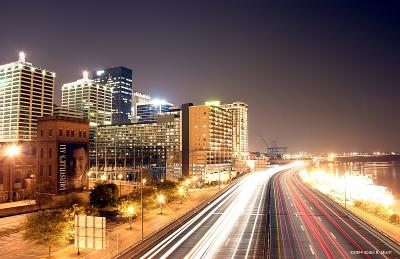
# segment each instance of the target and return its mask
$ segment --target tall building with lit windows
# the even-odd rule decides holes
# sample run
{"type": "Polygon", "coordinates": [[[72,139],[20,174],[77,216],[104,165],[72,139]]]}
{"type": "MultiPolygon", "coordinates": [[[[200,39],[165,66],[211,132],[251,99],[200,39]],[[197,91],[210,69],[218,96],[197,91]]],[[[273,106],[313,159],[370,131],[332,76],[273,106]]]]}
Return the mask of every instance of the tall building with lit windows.
{"type": "Polygon", "coordinates": [[[140,123],[145,122],[154,122],[157,120],[157,116],[169,112],[173,106],[174,105],[164,100],[154,99],[152,101],[145,103],[140,103],[136,105],[136,121],[140,123]]]}
{"type": "Polygon", "coordinates": [[[138,122],[137,106],[144,103],[148,103],[151,102],[152,99],[150,95],[143,93],[137,92],[133,92],[132,105],[132,123],[134,123],[138,122]]]}
{"type": "Polygon", "coordinates": [[[83,73],[83,78],[71,83],[67,83],[62,86],[62,108],[82,111],[83,115],[83,118],[88,119],[91,127],[95,127],[99,125],[110,125],[112,121],[112,88],[88,78],[88,74],[85,70],[83,73]]]}
{"type": "Polygon", "coordinates": [[[112,96],[112,124],[117,125],[131,123],[132,119],[132,70],[125,67],[120,66],[118,67],[108,68],[103,70],[99,70],[92,73],[92,78],[98,83],[106,85],[113,89],[112,96]]]}
{"type": "Polygon", "coordinates": [[[20,52],[18,61],[0,66],[0,142],[29,141],[36,137],[37,118],[53,114],[53,106],[55,83],[55,73],[47,69],[36,66],[26,61],[25,54],[20,52]]]}
{"type": "Polygon", "coordinates": [[[230,104],[223,104],[222,107],[226,108],[232,115],[232,134],[233,138],[232,140],[233,156],[237,159],[247,159],[248,155],[248,105],[243,102],[234,102],[230,104]]]}
{"type": "Polygon", "coordinates": [[[203,105],[198,105],[186,104],[182,105],[182,173],[184,177],[194,176],[209,181],[221,172],[228,171],[232,169],[232,114],[226,109],[221,106],[219,102],[210,102],[203,105]]]}

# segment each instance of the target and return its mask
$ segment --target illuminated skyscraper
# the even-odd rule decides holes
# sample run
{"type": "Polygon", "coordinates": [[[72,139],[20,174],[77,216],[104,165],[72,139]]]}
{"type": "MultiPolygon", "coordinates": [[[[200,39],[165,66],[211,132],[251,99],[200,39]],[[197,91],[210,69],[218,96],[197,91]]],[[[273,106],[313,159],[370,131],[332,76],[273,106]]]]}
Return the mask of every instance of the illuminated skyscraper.
{"type": "Polygon", "coordinates": [[[30,63],[26,62],[24,53],[20,52],[18,61],[0,66],[0,142],[25,141],[31,141],[37,134],[37,119],[44,116],[53,114],[53,106],[55,82],[55,73],[43,68],[38,67],[30,63]]]}
{"type": "Polygon", "coordinates": [[[100,125],[111,125],[112,105],[112,88],[88,78],[88,73],[84,70],[83,78],[71,83],[67,83],[62,86],[62,107],[84,112],[83,113],[83,117],[89,120],[91,128],[100,125]]]}
{"type": "Polygon", "coordinates": [[[108,86],[113,89],[112,98],[112,124],[115,125],[131,123],[132,119],[132,111],[131,113],[132,105],[132,70],[126,67],[118,66],[120,67],[109,68],[102,70],[97,71],[92,73],[93,80],[101,84],[104,84],[108,86]]]}
{"type": "Polygon", "coordinates": [[[229,110],[232,115],[232,135],[233,137],[232,141],[233,152],[233,156],[238,159],[246,159],[248,155],[248,105],[242,102],[235,102],[231,104],[224,104],[221,106],[229,110]]]}

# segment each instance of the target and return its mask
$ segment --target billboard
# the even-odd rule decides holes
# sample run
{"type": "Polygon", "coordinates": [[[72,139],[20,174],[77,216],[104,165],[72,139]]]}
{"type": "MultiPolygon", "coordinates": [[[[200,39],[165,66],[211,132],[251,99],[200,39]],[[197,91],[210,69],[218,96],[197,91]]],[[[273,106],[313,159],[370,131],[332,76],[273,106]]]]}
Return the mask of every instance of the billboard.
{"type": "Polygon", "coordinates": [[[105,250],[106,246],[106,221],[105,217],[98,217],[83,215],[75,215],[75,238],[74,243],[76,248],[87,248],[101,250],[105,250]]]}
{"type": "Polygon", "coordinates": [[[59,164],[58,172],[57,191],[60,193],[64,192],[65,193],[78,190],[83,190],[88,188],[89,155],[88,148],[88,144],[68,143],[59,143],[58,146],[58,166],[59,164]]]}

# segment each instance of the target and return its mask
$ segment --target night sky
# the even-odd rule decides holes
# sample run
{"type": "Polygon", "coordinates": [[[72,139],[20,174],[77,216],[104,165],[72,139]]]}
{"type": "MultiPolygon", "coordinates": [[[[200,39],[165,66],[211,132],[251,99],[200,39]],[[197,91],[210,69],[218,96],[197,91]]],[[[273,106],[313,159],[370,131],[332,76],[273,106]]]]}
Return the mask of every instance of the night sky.
{"type": "Polygon", "coordinates": [[[400,89],[400,5],[398,1],[328,1],[187,1],[22,1],[1,1],[0,65],[17,60],[18,51],[25,50],[29,62],[51,69],[57,73],[57,92],[56,103],[60,103],[60,90],[63,83],[73,81],[81,77],[81,71],[121,65],[134,68],[134,89],[165,99],[175,104],[189,102],[202,103],[206,100],[219,99],[225,102],[240,100],[249,104],[249,124],[250,146],[252,151],[266,149],[259,136],[264,136],[268,141],[275,140],[281,145],[289,146],[289,151],[400,151],[400,109],[399,105],[400,89]]]}

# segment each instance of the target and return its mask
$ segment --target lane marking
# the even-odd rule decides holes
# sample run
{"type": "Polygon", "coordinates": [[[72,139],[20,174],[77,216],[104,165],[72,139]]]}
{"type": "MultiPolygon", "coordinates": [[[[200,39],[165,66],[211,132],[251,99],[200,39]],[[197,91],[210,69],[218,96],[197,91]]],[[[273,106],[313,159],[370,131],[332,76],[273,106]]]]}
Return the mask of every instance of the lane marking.
{"type": "Polygon", "coordinates": [[[225,244],[225,248],[227,246],[230,240],[230,239],[229,237],[226,243],[225,244]]]}
{"type": "Polygon", "coordinates": [[[295,216],[298,217],[298,215],[299,214],[295,213],[295,216]]]}
{"type": "Polygon", "coordinates": [[[304,230],[304,229],[302,225],[300,225],[300,226],[302,230],[303,232],[304,230]]]}
{"type": "Polygon", "coordinates": [[[322,222],[321,218],[318,216],[318,219],[322,222]]]}
{"type": "Polygon", "coordinates": [[[310,209],[313,210],[313,209],[310,205],[310,209]]]}
{"type": "Polygon", "coordinates": [[[336,239],[335,235],[331,232],[329,233],[333,236],[332,237],[336,239]]]}
{"type": "Polygon", "coordinates": [[[315,255],[311,245],[310,243],[309,247],[312,254],[315,255]]]}

